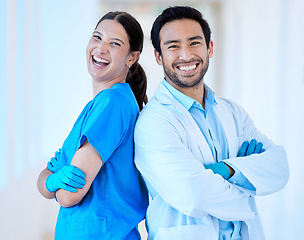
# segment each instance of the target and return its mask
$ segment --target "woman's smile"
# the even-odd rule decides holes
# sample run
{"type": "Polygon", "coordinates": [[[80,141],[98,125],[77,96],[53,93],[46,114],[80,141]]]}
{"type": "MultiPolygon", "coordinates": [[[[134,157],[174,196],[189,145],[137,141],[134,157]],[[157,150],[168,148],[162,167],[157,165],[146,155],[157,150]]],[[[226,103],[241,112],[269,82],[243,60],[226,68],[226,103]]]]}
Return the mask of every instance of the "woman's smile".
{"type": "Polygon", "coordinates": [[[109,65],[110,62],[108,60],[98,57],[94,55],[92,57],[93,64],[97,66],[98,67],[107,67],[105,66],[109,65]]]}

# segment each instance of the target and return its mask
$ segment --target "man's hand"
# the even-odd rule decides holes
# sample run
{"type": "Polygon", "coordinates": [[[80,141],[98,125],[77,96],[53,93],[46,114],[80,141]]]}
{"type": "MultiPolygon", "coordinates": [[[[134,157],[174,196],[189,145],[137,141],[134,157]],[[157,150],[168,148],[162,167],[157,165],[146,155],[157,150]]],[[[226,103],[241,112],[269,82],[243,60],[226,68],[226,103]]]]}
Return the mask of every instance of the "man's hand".
{"type": "Polygon", "coordinates": [[[48,176],[46,180],[45,185],[48,191],[51,192],[55,192],[59,189],[63,189],[70,192],[77,192],[77,188],[80,189],[86,184],[85,180],[86,176],[83,171],[75,166],[63,166],[59,171],[48,176]]]}
{"type": "MultiPolygon", "coordinates": [[[[261,153],[265,151],[262,147],[263,147],[263,144],[260,142],[256,143],[258,142],[254,139],[252,139],[249,144],[248,140],[244,142],[241,147],[238,154],[238,157],[242,157],[251,155],[252,154],[257,154],[261,153]]],[[[223,162],[218,162],[216,163],[205,165],[206,170],[207,169],[211,169],[212,170],[214,174],[218,174],[222,176],[223,178],[227,180],[232,176],[234,175],[234,169],[227,164],[223,162]]]]}
{"type": "MultiPolygon", "coordinates": [[[[210,169],[212,170],[214,174],[218,174],[222,176],[226,180],[230,178],[233,174],[231,174],[227,165],[223,162],[219,162],[215,163],[206,165],[205,166],[206,169],[210,169]]],[[[234,174],[234,171],[233,172],[234,174]]]]}
{"type": "Polygon", "coordinates": [[[250,143],[247,141],[243,142],[243,143],[238,153],[238,157],[242,157],[251,155],[252,154],[257,154],[261,153],[265,151],[262,147],[263,147],[263,144],[260,142],[256,143],[258,142],[254,139],[253,138],[250,142],[250,143]]]}

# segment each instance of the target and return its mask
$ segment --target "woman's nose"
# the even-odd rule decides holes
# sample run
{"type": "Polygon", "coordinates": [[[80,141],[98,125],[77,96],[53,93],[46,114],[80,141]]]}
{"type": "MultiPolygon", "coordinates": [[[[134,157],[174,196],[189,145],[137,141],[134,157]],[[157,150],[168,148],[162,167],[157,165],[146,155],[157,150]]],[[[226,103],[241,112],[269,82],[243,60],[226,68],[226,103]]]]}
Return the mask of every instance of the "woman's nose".
{"type": "Polygon", "coordinates": [[[106,53],[108,50],[107,44],[103,42],[99,44],[97,48],[100,53],[106,53]]]}

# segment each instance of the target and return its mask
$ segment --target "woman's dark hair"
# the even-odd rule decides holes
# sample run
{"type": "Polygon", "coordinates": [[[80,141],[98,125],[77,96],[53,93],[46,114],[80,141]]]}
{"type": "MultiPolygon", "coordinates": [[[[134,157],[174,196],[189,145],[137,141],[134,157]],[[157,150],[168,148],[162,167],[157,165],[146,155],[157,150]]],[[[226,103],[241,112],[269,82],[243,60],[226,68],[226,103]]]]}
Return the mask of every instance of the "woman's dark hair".
{"type": "MultiPolygon", "coordinates": [[[[97,28],[100,23],[104,20],[115,20],[121,24],[124,28],[127,34],[129,39],[130,49],[131,52],[136,51],[142,52],[143,46],[144,35],[141,27],[137,20],[134,17],[127,13],[122,11],[115,11],[113,12],[109,12],[102,17],[98,22],[95,29],[97,28]]],[[[147,84],[147,80],[146,75],[143,69],[137,61],[130,67],[126,80],[126,81],[130,86],[135,96],[140,110],[142,110],[144,105],[149,101],[146,94],[147,84]]]]}
{"type": "Polygon", "coordinates": [[[174,7],[170,7],[164,10],[156,19],[153,24],[151,31],[151,37],[152,43],[156,51],[161,54],[160,42],[159,33],[162,27],[167,23],[175,20],[186,19],[191,19],[196,21],[201,25],[204,35],[207,46],[209,49],[209,45],[211,36],[211,30],[208,23],[203,17],[201,13],[197,10],[191,7],[185,6],[176,6],[174,7]]]}

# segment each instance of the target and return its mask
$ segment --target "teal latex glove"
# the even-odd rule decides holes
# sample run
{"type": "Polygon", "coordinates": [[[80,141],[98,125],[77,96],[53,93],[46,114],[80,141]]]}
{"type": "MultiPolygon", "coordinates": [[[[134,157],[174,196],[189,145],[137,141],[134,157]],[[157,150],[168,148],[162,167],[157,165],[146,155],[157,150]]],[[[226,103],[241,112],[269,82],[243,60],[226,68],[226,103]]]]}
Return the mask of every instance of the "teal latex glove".
{"type": "MultiPolygon", "coordinates": [[[[239,151],[238,156],[239,157],[249,156],[249,155],[257,153],[257,154],[266,151],[262,148],[263,146],[264,145],[260,142],[258,142],[254,139],[253,138],[250,142],[246,141],[243,143],[239,151]]],[[[219,162],[211,164],[205,166],[206,169],[210,169],[212,170],[214,174],[218,174],[222,176],[226,180],[230,178],[230,173],[227,165],[223,162],[219,162]]]]}
{"type": "Polygon", "coordinates": [[[257,154],[261,153],[265,151],[262,147],[263,147],[263,144],[261,142],[257,142],[257,140],[253,139],[250,142],[250,143],[247,141],[243,142],[240,149],[238,153],[238,157],[242,157],[251,155],[252,154],[257,154]]]}
{"type": "Polygon", "coordinates": [[[61,168],[65,166],[62,162],[61,160],[60,162],[60,151],[61,150],[57,151],[56,150],[55,157],[51,158],[49,162],[47,163],[47,167],[50,171],[54,173],[58,172],[61,168]]]}
{"type": "Polygon", "coordinates": [[[74,166],[64,166],[56,173],[49,175],[47,179],[45,185],[48,191],[51,192],[55,192],[59,189],[63,189],[70,192],[77,192],[77,188],[80,189],[86,184],[85,180],[86,176],[82,170],[74,166]]]}
{"type": "Polygon", "coordinates": [[[222,176],[226,180],[230,178],[230,172],[228,168],[224,162],[219,162],[215,163],[206,165],[205,166],[206,169],[210,169],[212,170],[214,174],[218,174],[222,176]]]}

